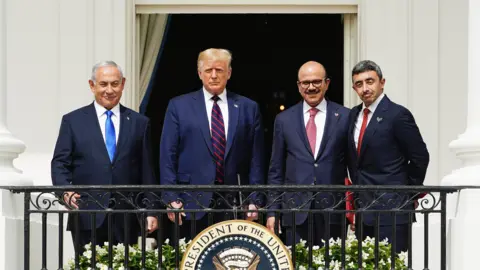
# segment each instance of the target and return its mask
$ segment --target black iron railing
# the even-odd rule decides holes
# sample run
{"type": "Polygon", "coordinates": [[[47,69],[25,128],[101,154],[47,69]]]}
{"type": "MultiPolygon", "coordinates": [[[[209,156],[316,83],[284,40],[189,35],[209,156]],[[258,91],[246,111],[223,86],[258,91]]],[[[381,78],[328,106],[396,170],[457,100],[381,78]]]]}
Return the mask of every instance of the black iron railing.
{"type": "MultiPolygon", "coordinates": [[[[73,225],[83,221],[81,217],[87,215],[90,228],[97,228],[97,218],[104,215],[108,230],[108,269],[115,269],[113,264],[114,248],[112,239],[114,223],[119,222],[118,215],[124,216],[125,221],[132,215],[136,216],[140,222],[141,252],[141,269],[178,269],[181,261],[180,227],[168,220],[167,213],[174,213],[177,224],[182,217],[182,212],[193,216],[205,213],[208,217],[208,226],[214,222],[213,215],[223,214],[228,215],[228,219],[243,218],[249,212],[257,211],[259,215],[258,223],[264,225],[268,216],[276,216],[275,233],[280,234],[280,220],[291,218],[290,228],[295,232],[297,225],[296,218],[305,214],[308,227],[308,239],[304,239],[307,253],[306,258],[302,258],[309,268],[313,270],[315,250],[312,235],[314,216],[320,213],[326,224],[337,217],[342,230],[339,242],[341,257],[337,263],[341,265],[340,269],[352,269],[347,265],[346,252],[348,242],[347,219],[348,213],[354,213],[357,221],[355,232],[357,238],[363,238],[363,220],[373,219],[373,228],[377,237],[382,224],[396,224],[402,220],[408,220],[408,260],[404,269],[412,269],[412,225],[417,215],[424,218],[424,269],[429,269],[429,220],[432,215],[440,215],[440,270],[446,270],[446,206],[447,194],[459,191],[461,187],[439,187],[429,186],[423,187],[401,186],[291,186],[181,186],[47,186],[25,187],[1,187],[16,193],[24,193],[24,270],[30,269],[31,241],[31,215],[41,215],[42,227],[42,265],[34,265],[31,269],[47,269],[47,216],[58,215],[58,269],[64,269],[66,261],[63,254],[64,230],[63,221],[66,213],[72,216],[73,225]],[[157,216],[160,228],[154,233],[157,242],[158,257],[154,268],[147,268],[146,226],[146,216],[157,216]],[[167,266],[162,256],[165,246],[161,244],[168,238],[175,251],[174,266],[167,266]],[[347,191],[353,192],[353,200],[354,210],[346,210],[345,206],[349,197],[345,195],[347,191]],[[171,201],[179,199],[187,209],[172,209],[168,207],[171,201]],[[71,201],[75,196],[78,209],[72,206],[71,201]],[[247,209],[250,204],[258,206],[256,210],[247,209]],[[74,192],[66,197],[65,192],[74,192]],[[163,226],[170,226],[170,231],[163,226]]],[[[374,269],[397,269],[394,263],[383,268],[380,259],[382,239],[374,237],[374,269]]],[[[327,241],[323,247],[324,269],[331,269],[332,265],[331,253],[332,243],[328,241],[330,233],[327,225],[325,233],[327,241]]],[[[357,269],[362,269],[364,257],[363,242],[358,240],[357,269]]],[[[83,269],[81,265],[82,247],[76,246],[73,269],[83,269]]],[[[391,262],[395,262],[400,251],[395,251],[395,229],[393,229],[390,251],[391,262]]],[[[294,265],[298,265],[299,245],[291,245],[291,258],[294,265]]],[[[89,265],[96,268],[97,250],[93,247],[89,265]]],[[[191,238],[199,233],[196,222],[190,222],[191,238]]],[[[124,248],[125,269],[128,269],[129,249],[124,248]]],[[[96,240],[95,230],[91,230],[92,246],[99,244],[96,240]]],[[[124,231],[125,235],[132,233],[127,222],[125,222],[124,231]]],[[[80,226],[75,226],[73,236],[80,236],[80,226]]],[[[293,243],[300,241],[293,236],[293,243]]]]}

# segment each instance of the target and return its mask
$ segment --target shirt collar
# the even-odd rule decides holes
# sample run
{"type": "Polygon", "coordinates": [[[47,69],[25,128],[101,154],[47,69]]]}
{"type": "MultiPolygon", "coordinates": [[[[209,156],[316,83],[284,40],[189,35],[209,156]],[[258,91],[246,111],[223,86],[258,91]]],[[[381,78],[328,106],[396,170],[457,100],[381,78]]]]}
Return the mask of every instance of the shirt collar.
{"type": "MultiPolygon", "coordinates": [[[[211,100],[211,99],[214,95],[209,92],[203,86],[203,91],[205,99],[206,101],[211,100]]],[[[227,100],[227,91],[225,88],[224,91],[219,95],[217,96],[219,97],[221,101],[226,102],[227,100]]]]}
{"type": "MultiPolygon", "coordinates": [[[[94,102],[94,106],[96,111],[97,117],[99,117],[103,115],[108,110],[102,106],[95,101],[94,102]]],[[[117,116],[118,117],[120,113],[120,104],[118,103],[117,105],[113,107],[110,111],[112,111],[113,115],[117,116]]]]}
{"type": "MultiPolygon", "coordinates": [[[[381,101],[385,95],[383,92],[370,106],[368,106],[369,111],[373,114],[376,109],[381,101]]],[[[363,102],[362,107],[362,111],[366,108],[367,108],[363,102]]]]}
{"type": "MultiPolygon", "coordinates": [[[[327,102],[325,98],[314,108],[316,108],[320,111],[325,113],[327,108],[327,102]]],[[[303,113],[306,114],[312,107],[305,102],[307,101],[303,101],[303,113]]]]}

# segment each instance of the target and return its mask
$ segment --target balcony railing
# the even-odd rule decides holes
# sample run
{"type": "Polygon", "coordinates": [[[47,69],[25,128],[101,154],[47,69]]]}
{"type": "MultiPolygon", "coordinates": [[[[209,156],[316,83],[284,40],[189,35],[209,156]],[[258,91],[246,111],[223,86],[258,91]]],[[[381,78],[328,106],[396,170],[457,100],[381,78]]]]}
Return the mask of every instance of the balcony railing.
{"type": "MultiPolygon", "coordinates": [[[[314,262],[313,225],[313,216],[321,213],[326,225],[339,216],[341,231],[340,243],[341,257],[338,262],[340,269],[351,269],[347,264],[346,254],[348,234],[347,228],[348,224],[347,215],[353,213],[357,221],[373,219],[373,227],[377,237],[382,224],[397,224],[406,218],[408,226],[408,257],[405,269],[412,269],[412,253],[417,249],[423,248],[423,259],[424,269],[429,269],[429,221],[433,215],[438,215],[440,220],[440,234],[432,237],[440,237],[440,270],[446,270],[447,244],[446,208],[447,194],[459,191],[461,187],[365,186],[272,186],[226,186],[215,185],[209,186],[179,185],[175,186],[64,186],[2,187],[16,193],[24,194],[24,270],[30,269],[30,258],[33,247],[31,241],[31,217],[37,215],[41,216],[41,249],[42,265],[32,265],[32,269],[47,269],[47,217],[58,219],[58,269],[65,269],[64,246],[64,214],[71,214],[73,224],[78,224],[81,215],[89,215],[90,228],[97,228],[97,218],[104,215],[108,229],[108,269],[113,269],[113,249],[112,238],[114,222],[119,222],[118,216],[122,215],[125,221],[134,214],[140,222],[140,243],[142,269],[146,269],[147,238],[145,216],[157,216],[160,228],[154,233],[157,243],[158,255],[163,253],[165,239],[169,238],[175,250],[174,269],[180,269],[181,255],[179,234],[180,228],[168,220],[167,213],[174,213],[178,225],[181,212],[194,216],[204,213],[208,216],[209,226],[213,223],[213,215],[220,213],[232,219],[244,217],[247,212],[258,211],[259,216],[258,223],[265,225],[267,215],[276,217],[275,233],[281,236],[279,223],[281,219],[291,218],[291,229],[295,232],[297,225],[295,221],[297,216],[305,215],[308,226],[308,239],[304,239],[306,243],[308,269],[313,269],[314,262]],[[423,218],[423,247],[412,246],[412,224],[416,217],[423,218]],[[78,209],[71,206],[64,194],[72,191],[80,196],[77,201],[78,209]],[[171,209],[166,207],[171,201],[180,199],[188,209],[171,209]],[[346,196],[346,191],[353,192],[353,210],[346,210],[345,206],[350,197],[346,196]],[[255,210],[248,210],[249,203],[260,207],[255,210]],[[174,229],[170,232],[163,226],[169,226],[174,229]]],[[[380,247],[382,240],[374,236],[374,269],[383,269],[380,259],[380,247]]],[[[326,241],[324,247],[324,269],[331,269],[333,263],[329,249],[333,243],[326,241]]],[[[395,228],[392,233],[390,254],[391,263],[395,261],[400,251],[395,250],[396,239],[395,228]]],[[[80,260],[83,247],[76,246],[74,258],[74,269],[81,269],[80,260]]],[[[362,269],[365,251],[362,247],[362,241],[358,241],[357,264],[362,269]]],[[[298,265],[298,245],[291,245],[291,260],[294,265],[298,265]]],[[[363,222],[357,222],[355,230],[356,236],[363,239],[363,222]]],[[[97,262],[96,249],[92,249],[90,265],[95,270],[97,262]]],[[[154,269],[167,269],[161,255],[158,260],[154,269]]],[[[196,222],[190,222],[190,229],[192,238],[199,233],[196,227],[196,222]]],[[[92,246],[99,244],[96,240],[95,230],[91,232],[92,246]]],[[[125,269],[128,269],[129,251],[125,249],[125,269]]],[[[124,231],[125,235],[131,233],[128,222],[125,222],[124,231]]],[[[79,226],[75,226],[73,236],[80,236],[79,226]]],[[[396,269],[394,263],[385,269],[396,269]]],[[[330,232],[326,229],[325,234],[327,240],[330,232]]]]}

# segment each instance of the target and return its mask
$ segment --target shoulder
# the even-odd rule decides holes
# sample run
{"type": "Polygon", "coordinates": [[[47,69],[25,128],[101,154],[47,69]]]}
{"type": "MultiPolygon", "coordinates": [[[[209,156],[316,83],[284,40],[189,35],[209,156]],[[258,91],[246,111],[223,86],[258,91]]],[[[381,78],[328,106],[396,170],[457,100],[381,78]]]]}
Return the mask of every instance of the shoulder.
{"type": "Polygon", "coordinates": [[[95,111],[93,105],[93,103],[90,104],[79,108],[78,108],[63,115],[63,119],[66,120],[71,120],[76,119],[85,115],[89,113],[89,112],[93,112],[95,111]]]}
{"type": "Polygon", "coordinates": [[[169,101],[172,103],[179,103],[184,102],[193,98],[196,97],[202,96],[203,98],[203,95],[200,95],[199,91],[195,91],[191,92],[174,97],[169,101]]]}
{"type": "Polygon", "coordinates": [[[149,118],[148,117],[133,110],[129,108],[122,105],[121,106],[124,112],[120,112],[126,114],[133,119],[134,119],[137,121],[139,121],[145,123],[149,122],[149,118]]]}
{"type": "Polygon", "coordinates": [[[334,110],[342,114],[348,115],[349,114],[351,110],[348,108],[335,102],[331,101],[327,101],[329,105],[326,106],[329,106],[334,110]]]}
{"type": "Polygon", "coordinates": [[[302,103],[300,102],[289,108],[277,114],[276,119],[276,121],[285,121],[288,119],[289,119],[294,115],[300,110],[302,110],[302,103]]]}
{"type": "Polygon", "coordinates": [[[389,104],[388,106],[388,110],[396,117],[403,117],[407,116],[408,117],[412,116],[412,114],[409,109],[408,109],[402,105],[396,103],[388,99],[389,104]]]}
{"type": "Polygon", "coordinates": [[[227,97],[228,99],[232,99],[241,104],[244,106],[250,107],[251,108],[255,108],[259,107],[258,103],[255,101],[251,99],[233,92],[228,92],[227,97]]]}

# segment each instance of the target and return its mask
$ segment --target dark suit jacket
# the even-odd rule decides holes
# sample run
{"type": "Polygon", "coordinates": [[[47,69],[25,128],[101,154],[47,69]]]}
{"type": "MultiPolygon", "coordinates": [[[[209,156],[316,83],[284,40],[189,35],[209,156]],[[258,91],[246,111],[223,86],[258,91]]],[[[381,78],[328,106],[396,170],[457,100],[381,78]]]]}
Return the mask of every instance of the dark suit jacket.
{"type": "MultiPolygon", "coordinates": [[[[150,128],[149,119],[123,106],[120,106],[120,131],[116,151],[113,162],[110,161],[106,147],[99,124],[95,108],[93,103],[63,116],[59,134],[51,163],[52,185],[63,185],[67,187],[71,185],[152,185],[157,184],[153,173],[150,140],[150,128]]],[[[90,214],[80,214],[80,230],[91,230],[90,214]]],[[[99,192],[88,192],[96,200],[101,201],[103,205],[108,205],[111,194],[107,193],[105,197],[99,192]]],[[[118,203],[115,208],[119,209],[131,207],[119,198],[118,194],[114,196],[118,203]]],[[[96,222],[97,228],[104,222],[105,214],[97,214],[96,222]]],[[[100,207],[94,203],[88,203],[83,209],[99,209],[100,207]]],[[[86,193],[81,193],[81,199],[86,200],[90,199],[86,193]]],[[[115,226],[123,226],[123,220],[115,221],[115,226]]],[[[70,216],[69,221],[69,229],[73,224],[70,216]]],[[[137,206],[141,198],[137,198],[137,206]]]]}
{"type": "MultiPolygon", "coordinates": [[[[349,109],[331,101],[327,101],[327,113],[323,136],[319,150],[318,155],[314,157],[309,145],[304,122],[303,101],[276,116],[271,161],[268,177],[268,183],[275,185],[344,185],[344,180],[347,174],[347,167],[345,158],[347,138],[349,109]]],[[[283,205],[273,204],[269,209],[300,207],[303,203],[308,210],[311,206],[312,192],[306,193],[288,193],[283,196],[283,205]]],[[[328,193],[324,192],[315,198],[313,207],[324,209],[336,207],[343,209],[345,205],[341,202],[345,195],[341,193],[328,193]]],[[[304,223],[307,217],[307,213],[296,213],[295,221],[297,225],[304,223]]],[[[283,226],[289,226],[293,224],[291,214],[283,214],[283,226]]],[[[331,215],[331,223],[340,223],[340,215],[331,215]]],[[[269,196],[271,200],[276,193],[272,192],[269,196]]],[[[271,211],[268,216],[275,215],[271,211]]]]}
{"type": "MultiPolygon", "coordinates": [[[[361,104],[353,108],[350,114],[349,143],[348,160],[351,179],[354,185],[423,185],[429,161],[429,154],[413,116],[409,110],[404,107],[393,102],[385,95],[378,105],[365,131],[359,156],[358,157],[354,139],[354,126],[363,104],[361,104]]],[[[399,193],[390,193],[378,200],[370,209],[390,209],[399,207],[409,199],[411,194],[399,193]]],[[[364,207],[381,194],[372,193],[357,194],[356,201],[358,207],[364,207]]],[[[390,215],[380,215],[380,222],[383,226],[392,224],[392,219],[390,215]]],[[[373,225],[375,221],[374,214],[364,214],[363,222],[369,225],[373,225]]],[[[408,215],[403,214],[396,217],[398,225],[408,223],[408,215]]],[[[405,209],[413,209],[413,203],[408,205],[405,209]]]]}
{"type": "MultiPolygon", "coordinates": [[[[213,185],[215,180],[216,168],[213,157],[212,142],[203,91],[201,88],[200,90],[174,98],[170,101],[167,109],[160,144],[160,181],[162,185],[213,185]]],[[[264,183],[263,165],[264,161],[263,128],[258,104],[249,99],[228,91],[227,96],[229,118],[224,168],[225,172],[224,185],[238,185],[237,174],[240,174],[241,185],[258,185],[264,183]]],[[[180,199],[186,203],[185,209],[202,209],[198,204],[208,207],[213,193],[203,192],[182,193],[166,192],[165,199],[169,202],[180,199]]],[[[203,217],[204,212],[195,214],[196,219],[203,217]]],[[[254,195],[250,197],[255,200],[260,197],[254,195]]],[[[187,220],[192,217],[187,213],[187,220]]]]}

